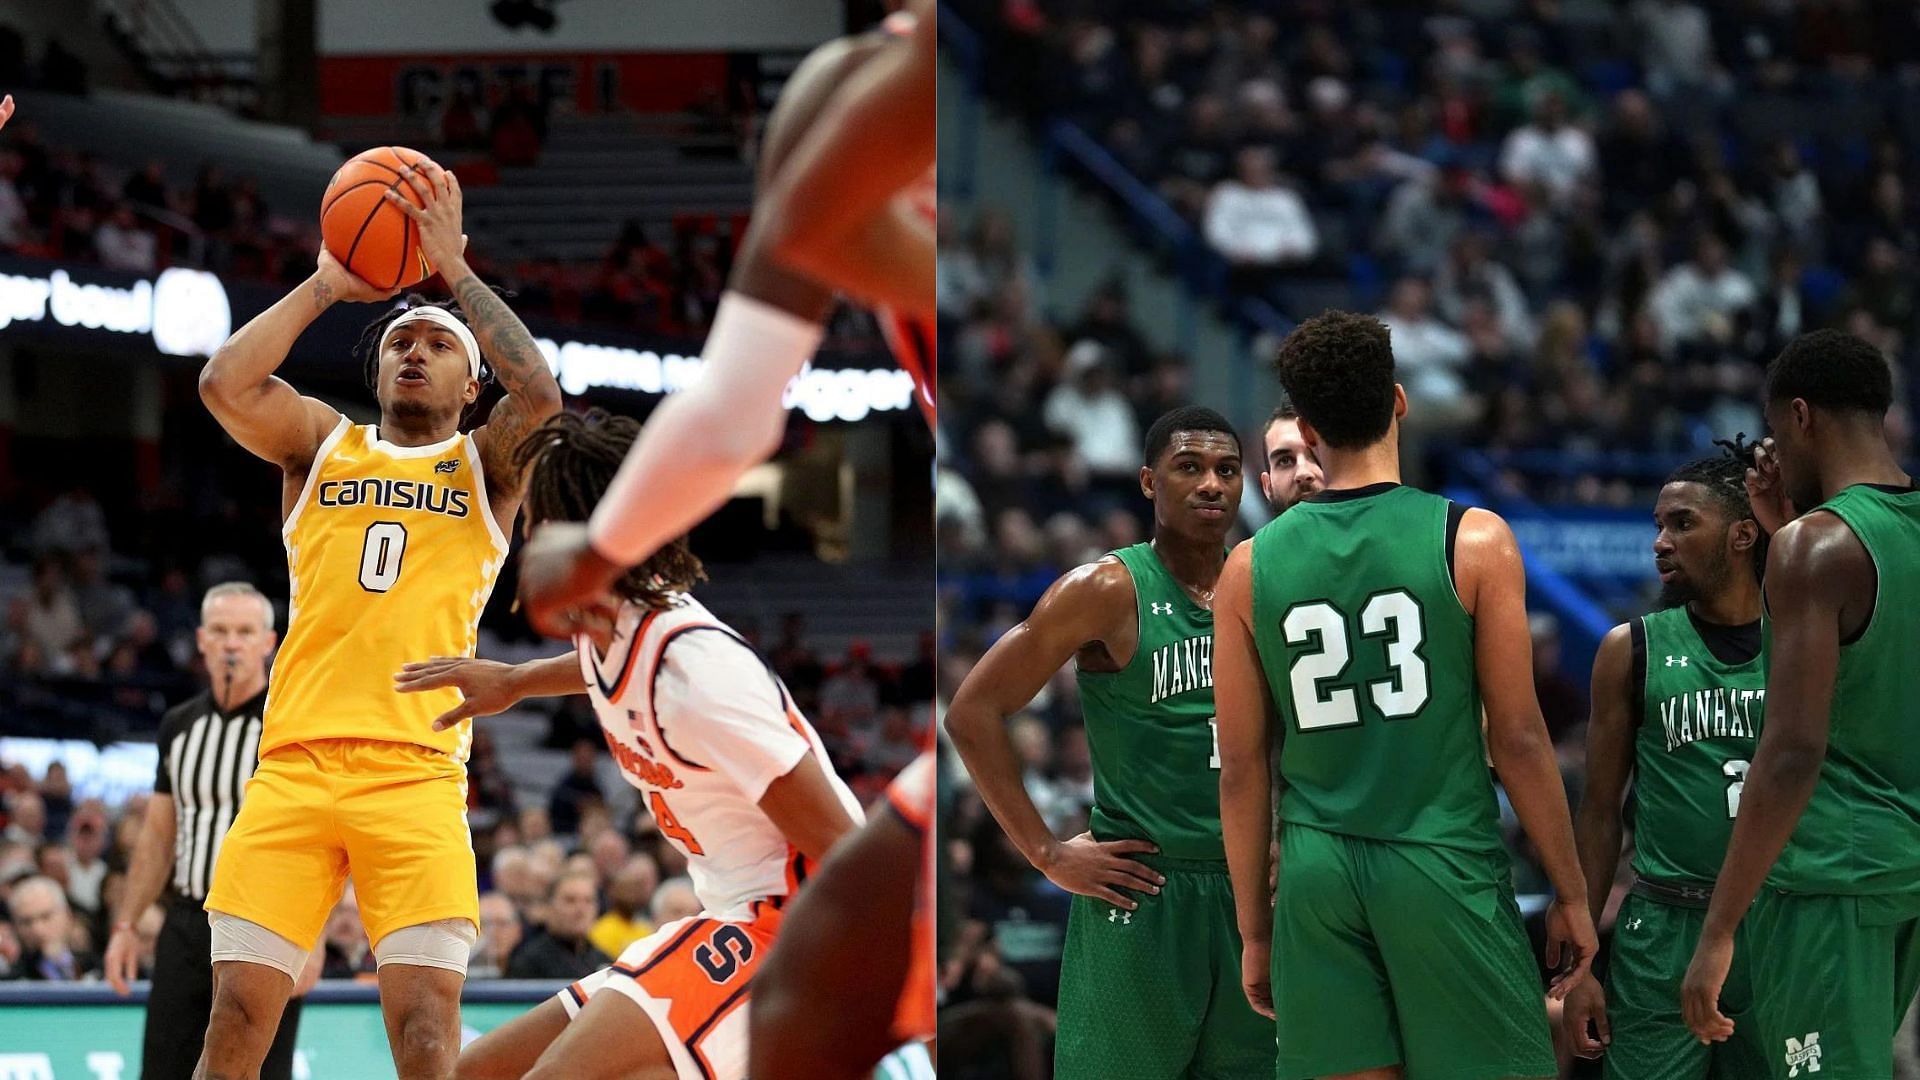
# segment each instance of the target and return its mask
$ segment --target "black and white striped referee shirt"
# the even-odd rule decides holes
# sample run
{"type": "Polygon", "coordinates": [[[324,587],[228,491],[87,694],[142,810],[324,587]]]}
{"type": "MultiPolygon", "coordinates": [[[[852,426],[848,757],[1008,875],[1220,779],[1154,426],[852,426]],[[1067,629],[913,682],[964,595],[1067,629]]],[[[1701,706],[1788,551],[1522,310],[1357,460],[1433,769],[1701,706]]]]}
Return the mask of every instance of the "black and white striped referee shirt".
{"type": "Polygon", "coordinates": [[[266,691],[224,713],[216,705],[209,689],[166,712],[158,736],[159,758],[154,793],[173,796],[177,824],[172,889],[189,900],[201,903],[209,890],[221,842],[238,813],[244,787],[256,767],[266,691]]]}

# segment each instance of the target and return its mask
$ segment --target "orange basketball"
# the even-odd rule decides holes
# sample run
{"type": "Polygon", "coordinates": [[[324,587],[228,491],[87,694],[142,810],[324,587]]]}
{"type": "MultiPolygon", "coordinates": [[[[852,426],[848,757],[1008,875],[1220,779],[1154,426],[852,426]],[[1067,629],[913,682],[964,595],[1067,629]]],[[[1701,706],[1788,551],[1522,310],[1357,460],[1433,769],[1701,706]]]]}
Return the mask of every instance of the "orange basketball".
{"type": "Polygon", "coordinates": [[[409,287],[434,273],[421,249],[418,227],[405,213],[385,200],[385,191],[396,190],[418,206],[421,198],[402,178],[403,168],[431,160],[417,151],[405,147],[389,146],[368,149],[349,160],[335,173],[323,197],[321,220],[322,239],[328,251],[355,275],[379,289],[409,287]]]}

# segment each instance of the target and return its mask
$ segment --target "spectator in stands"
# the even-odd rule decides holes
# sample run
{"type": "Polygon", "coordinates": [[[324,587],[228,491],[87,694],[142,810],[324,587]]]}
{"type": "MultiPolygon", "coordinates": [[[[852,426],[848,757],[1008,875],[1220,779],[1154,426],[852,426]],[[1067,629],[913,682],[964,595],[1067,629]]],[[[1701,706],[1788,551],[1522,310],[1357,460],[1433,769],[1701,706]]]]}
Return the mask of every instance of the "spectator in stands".
{"type": "Polygon", "coordinates": [[[44,840],[47,829],[47,817],[45,803],[36,789],[17,790],[8,796],[6,804],[8,823],[4,832],[4,839],[9,842],[29,847],[36,847],[44,840]]]}
{"type": "Polygon", "coordinates": [[[68,841],[68,876],[65,884],[68,895],[75,907],[90,916],[98,915],[102,910],[102,891],[109,869],[105,856],[107,842],[108,820],[104,805],[97,800],[88,800],[79,807],[69,820],[67,831],[68,841]]]}
{"type": "MultiPolygon", "coordinates": [[[[964,901],[967,925],[962,936],[981,942],[994,967],[1003,966],[1020,979],[1029,998],[1051,1007],[1055,1000],[1070,897],[1035,872],[1001,830],[990,819],[981,821],[970,838],[973,859],[971,888],[964,901]]],[[[976,957],[970,966],[978,970],[981,962],[976,957]]]]}
{"type": "Polygon", "coordinates": [[[1546,86],[1536,92],[1530,104],[1531,122],[1513,130],[1502,147],[1500,163],[1502,175],[1515,185],[1544,187],[1554,206],[1570,204],[1577,189],[1595,176],[1596,154],[1592,138],[1586,131],[1568,122],[1566,101],[1558,91],[1546,86]]]}
{"type": "Polygon", "coordinates": [[[1688,0],[1634,0],[1628,11],[1640,48],[1640,59],[1645,68],[1648,87],[1659,98],[1670,102],[1684,95],[1702,95],[1717,89],[1712,26],[1704,9],[1688,0]]]}
{"type": "Polygon", "coordinates": [[[1532,640],[1535,689],[1550,735],[1557,744],[1574,735],[1587,718],[1587,694],[1583,688],[1561,669],[1561,638],[1559,620],[1549,613],[1540,612],[1529,616],[1529,627],[1532,640]]]}
{"type": "MultiPolygon", "coordinates": [[[[572,745],[569,771],[557,781],[549,799],[548,814],[552,832],[565,836],[572,836],[578,833],[582,813],[589,805],[605,805],[605,794],[596,775],[599,747],[596,742],[583,738],[572,745]]],[[[539,839],[528,835],[526,839],[539,839]]]]}
{"type": "Polygon", "coordinates": [[[532,862],[529,849],[516,844],[502,847],[496,852],[491,864],[491,880],[493,889],[509,898],[523,918],[544,898],[546,889],[539,879],[532,862]]]}
{"type": "Polygon", "coordinates": [[[1599,168],[1606,185],[1604,208],[1608,221],[1617,223],[1633,211],[1652,206],[1672,190],[1686,153],[1684,146],[1670,132],[1645,93],[1638,89],[1625,89],[1614,97],[1612,120],[1600,138],[1598,148],[1599,168]]]}
{"type": "Polygon", "coordinates": [[[468,971],[469,979],[505,978],[508,959],[523,938],[524,930],[513,901],[500,892],[488,892],[479,898],[479,937],[473,949],[468,971]]]}
{"type": "Polygon", "coordinates": [[[1376,251],[1395,258],[1407,273],[1432,273],[1467,225],[1467,213],[1474,182],[1473,172],[1448,158],[1443,159],[1440,170],[1427,178],[1407,180],[1394,190],[1374,239],[1376,251]]]}
{"type": "Polygon", "coordinates": [[[596,948],[588,938],[596,911],[596,882],[591,874],[570,874],[557,880],[548,901],[546,920],[542,930],[527,937],[512,953],[507,968],[508,978],[533,979],[578,979],[612,963],[612,958],[596,948]]]}
{"type": "Polygon", "coordinates": [[[595,947],[608,956],[618,957],[627,946],[653,932],[655,924],[645,916],[659,882],[659,865],[650,855],[641,853],[630,856],[625,863],[606,878],[606,911],[593,923],[588,937],[595,947]]]}
{"type": "Polygon", "coordinates": [[[1264,146],[1250,146],[1238,151],[1235,177],[1215,186],[1206,204],[1205,231],[1209,243],[1232,263],[1242,287],[1262,292],[1271,282],[1273,273],[1311,260],[1318,251],[1318,235],[1312,218],[1298,192],[1278,178],[1274,150],[1264,146]]]}
{"type": "Polygon", "coordinates": [[[63,675],[74,673],[85,666],[84,658],[91,655],[85,648],[86,632],[73,592],[56,559],[44,556],[36,562],[25,614],[25,632],[20,667],[26,672],[63,675]]]}
{"type": "Polygon", "coordinates": [[[654,893],[648,910],[655,927],[663,926],[678,919],[689,918],[699,914],[702,907],[690,878],[677,876],[661,883],[654,893]]]}
{"type": "Polygon", "coordinates": [[[95,640],[115,637],[124,631],[127,621],[135,610],[134,599],[129,589],[105,579],[105,546],[92,546],[76,549],[71,558],[71,588],[77,609],[88,634],[95,640]]]}
{"type": "Polygon", "coordinates": [[[56,497],[35,517],[32,529],[32,547],[36,553],[69,553],[88,548],[106,549],[110,543],[103,509],[91,491],[82,483],[77,482],[56,497]]]}
{"type": "Polygon", "coordinates": [[[1431,289],[1424,279],[1408,276],[1395,283],[1387,307],[1377,316],[1389,328],[1397,372],[1411,403],[1408,423],[1424,429],[1456,429],[1478,416],[1479,403],[1470,391],[1463,373],[1471,352],[1466,339],[1433,315],[1431,289]]]}
{"type": "Polygon", "coordinates": [[[15,885],[8,896],[7,906],[22,943],[22,952],[14,971],[14,978],[47,981],[72,981],[96,978],[101,974],[98,955],[77,946],[79,937],[68,900],[60,886],[51,879],[41,876],[28,878],[15,885]]]}
{"type": "Polygon", "coordinates": [[[323,931],[324,950],[323,979],[349,979],[377,972],[377,959],[373,954],[357,905],[357,893],[350,880],[329,916],[323,931]]]}
{"type": "Polygon", "coordinates": [[[1781,240],[1790,245],[1804,258],[1819,258],[1824,238],[1822,194],[1818,177],[1806,167],[1794,140],[1783,138],[1775,142],[1769,161],[1769,190],[1766,195],[1766,203],[1779,224],[1781,240]]]}
{"type": "Polygon", "coordinates": [[[1680,345],[1704,342],[1723,344],[1732,338],[1740,320],[1759,298],[1752,281],[1729,263],[1726,244],[1712,232],[1702,232],[1695,242],[1694,260],[1675,267],[1662,278],[1649,301],[1661,335],[1663,350],[1670,351],[1680,345]]]}
{"type": "Polygon", "coordinates": [[[819,706],[822,719],[826,726],[838,733],[849,733],[864,730],[876,721],[879,708],[879,690],[872,667],[872,648],[866,641],[853,641],[841,666],[821,685],[819,706]]]}
{"type": "Polygon", "coordinates": [[[472,744],[468,765],[470,809],[488,811],[508,817],[514,814],[516,806],[512,783],[501,761],[491,732],[484,728],[476,728],[473,733],[472,744]]]}
{"type": "Polygon", "coordinates": [[[1140,434],[1132,408],[1119,386],[1112,358],[1101,344],[1090,340],[1077,343],[1067,352],[1065,377],[1046,398],[1042,415],[1048,428],[1071,443],[1081,462],[1097,476],[1113,478],[1133,476],[1138,470],[1140,434]]]}
{"type": "Polygon", "coordinates": [[[1532,346],[1535,330],[1527,299],[1513,273],[1490,256],[1488,238],[1480,232],[1468,232],[1455,241],[1448,258],[1442,261],[1436,273],[1433,287],[1435,303],[1439,316],[1455,325],[1463,325],[1468,306],[1475,300],[1486,303],[1495,317],[1500,332],[1514,348],[1523,349],[1532,346]]]}

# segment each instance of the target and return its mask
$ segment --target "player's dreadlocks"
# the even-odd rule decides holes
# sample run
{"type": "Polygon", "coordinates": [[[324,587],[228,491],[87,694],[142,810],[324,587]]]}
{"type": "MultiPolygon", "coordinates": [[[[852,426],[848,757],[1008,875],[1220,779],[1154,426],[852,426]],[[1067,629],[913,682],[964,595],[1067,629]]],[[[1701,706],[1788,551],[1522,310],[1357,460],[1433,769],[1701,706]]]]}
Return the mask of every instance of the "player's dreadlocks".
{"type": "MultiPolygon", "coordinates": [[[[1731,521],[1754,518],[1745,483],[1745,473],[1753,464],[1757,443],[1747,441],[1742,431],[1731,440],[1715,439],[1714,444],[1724,449],[1723,453],[1686,462],[1667,477],[1665,483],[1688,482],[1700,484],[1731,521]]],[[[1762,573],[1766,564],[1767,538],[1763,531],[1752,552],[1756,577],[1762,573]]]]}
{"type": "MultiPolygon", "coordinates": [[[[413,309],[422,306],[437,306],[443,308],[464,324],[467,320],[466,315],[453,299],[435,300],[418,293],[408,293],[403,301],[370,323],[362,332],[352,349],[350,354],[361,359],[363,367],[363,380],[368,388],[378,394],[379,343],[388,326],[413,309]]],[[[479,381],[483,390],[494,381],[494,372],[489,362],[482,356],[479,366],[479,381]]],[[[509,295],[506,290],[491,286],[496,295],[509,295]]],[[[467,413],[478,403],[478,398],[468,406],[467,413]]],[[[468,417],[463,413],[462,422],[468,417]]]]}
{"type": "MultiPolygon", "coordinates": [[[[514,461],[527,483],[526,509],[532,524],[554,521],[586,522],[602,497],[641,429],[638,421],[593,407],[582,414],[562,411],[543,422],[515,450],[514,461]]],[[[671,593],[684,592],[707,577],[704,568],[683,534],[616,581],[613,588],[618,595],[650,608],[668,608],[671,593]]]]}

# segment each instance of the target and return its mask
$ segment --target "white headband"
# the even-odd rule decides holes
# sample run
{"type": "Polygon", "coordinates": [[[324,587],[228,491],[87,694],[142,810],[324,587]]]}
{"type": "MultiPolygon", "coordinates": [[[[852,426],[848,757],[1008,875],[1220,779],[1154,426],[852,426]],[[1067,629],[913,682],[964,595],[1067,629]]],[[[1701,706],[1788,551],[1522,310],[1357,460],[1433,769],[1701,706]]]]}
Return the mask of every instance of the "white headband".
{"type": "Polygon", "coordinates": [[[385,348],[392,335],[407,323],[419,321],[431,322],[453,334],[465,347],[469,360],[470,376],[476,379],[480,378],[480,351],[473,335],[466,325],[444,308],[430,305],[412,308],[391,323],[383,333],[378,346],[378,352],[384,355],[385,348]]]}

